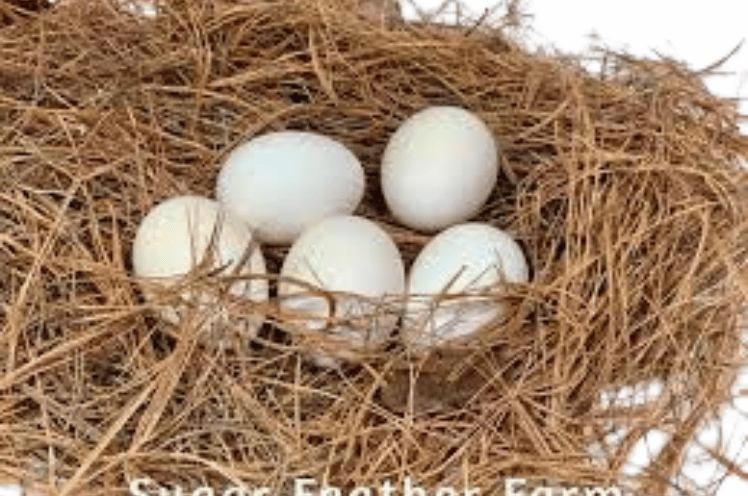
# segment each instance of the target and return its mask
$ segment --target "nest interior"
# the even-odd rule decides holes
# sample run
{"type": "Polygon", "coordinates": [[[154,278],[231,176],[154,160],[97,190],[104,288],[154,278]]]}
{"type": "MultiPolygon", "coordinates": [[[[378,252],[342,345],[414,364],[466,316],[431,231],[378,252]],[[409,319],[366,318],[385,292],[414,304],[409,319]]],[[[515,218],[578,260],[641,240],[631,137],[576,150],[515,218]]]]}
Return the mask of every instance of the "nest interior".
{"type": "MultiPolygon", "coordinates": [[[[667,495],[680,468],[682,452],[700,425],[730,399],[730,383],[747,354],[740,335],[748,286],[748,176],[739,163],[748,153],[748,138],[739,135],[735,103],[710,96],[698,75],[672,60],[647,60],[601,52],[602,71],[592,75],[573,60],[557,54],[531,53],[490,27],[443,27],[360,16],[353,1],[271,0],[233,1],[190,0],[162,2],[152,18],[112,2],[69,0],[31,12],[4,1],[0,23],[0,368],[0,472],[58,494],[127,494],[128,480],[145,476],[166,485],[221,487],[241,483],[286,493],[293,478],[309,477],[344,489],[412,478],[427,487],[468,485],[501,494],[503,478],[519,475],[570,484],[620,484],[646,495],[667,495]],[[425,106],[444,104],[470,108],[485,120],[501,143],[501,178],[477,219],[510,231],[524,247],[534,275],[529,286],[512,289],[515,310],[509,322],[486,331],[479,346],[411,361],[395,346],[358,364],[328,371],[305,362],[303,352],[270,324],[255,341],[227,350],[204,345],[189,318],[178,329],[158,319],[131,274],[130,248],[139,220],[156,202],[179,194],[211,195],[221,159],[237,144],[259,133],[284,129],[313,130],[338,139],[356,153],[367,171],[367,191],[357,212],[387,228],[409,263],[430,237],[399,226],[387,212],[378,185],[379,160],[390,135],[405,118],[425,106]],[[654,426],[666,426],[673,437],[649,468],[631,479],[622,476],[622,465],[637,438],[654,426]],[[659,401],[642,408],[612,408],[599,400],[604,390],[655,380],[666,385],[659,401]],[[601,444],[611,427],[627,429],[622,441],[593,457],[590,446],[601,444]]],[[[268,265],[277,269],[285,250],[267,248],[268,265]]]]}

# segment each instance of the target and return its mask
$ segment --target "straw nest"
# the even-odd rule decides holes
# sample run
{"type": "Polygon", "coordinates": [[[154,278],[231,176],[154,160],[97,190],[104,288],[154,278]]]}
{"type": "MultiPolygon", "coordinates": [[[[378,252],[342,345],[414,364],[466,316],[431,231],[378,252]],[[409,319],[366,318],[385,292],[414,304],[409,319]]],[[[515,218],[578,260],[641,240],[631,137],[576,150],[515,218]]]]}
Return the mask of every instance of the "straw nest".
{"type": "MultiPolygon", "coordinates": [[[[293,478],[305,476],[345,489],[413,478],[423,488],[477,486],[482,494],[501,493],[506,476],[520,475],[555,484],[618,484],[648,495],[666,494],[694,432],[728,400],[736,366],[746,358],[739,331],[748,288],[748,178],[739,161],[748,154],[748,140],[738,133],[736,105],[708,94],[698,75],[673,62],[602,53],[603,70],[594,76],[563,57],[528,52],[490,27],[410,25],[340,0],[168,1],[152,19],[103,1],[70,0],[32,13],[2,1],[0,41],[0,269],[1,326],[0,473],[65,495],[126,494],[128,481],[145,476],[169,486],[218,488],[241,483],[286,494],[293,478]],[[429,237],[396,225],[384,207],[376,173],[385,142],[403,119],[433,103],[460,105],[479,113],[502,143],[500,184],[478,218],[511,232],[523,245],[533,270],[532,284],[504,290],[515,304],[511,319],[466,348],[410,360],[397,343],[357,364],[334,370],[316,369],[274,323],[281,319],[274,305],[232,308],[234,312],[270,315],[258,339],[217,348],[199,337],[200,313],[189,314],[179,328],[160,320],[131,275],[130,248],[138,222],[153,204],[180,193],[211,195],[220,160],[236,144],[259,133],[283,129],[312,129],[340,140],[358,154],[369,176],[365,199],[357,213],[377,221],[392,234],[408,264],[429,237]],[[621,466],[637,438],[654,426],[673,434],[652,465],[632,480],[621,477],[621,466]],[[604,392],[655,380],[665,386],[656,400],[636,409],[601,401],[604,392]],[[605,447],[606,431],[626,428],[621,442],[605,447]]],[[[226,281],[205,273],[191,282],[218,289],[226,281]]],[[[285,250],[267,247],[268,265],[277,271],[285,250]]]]}

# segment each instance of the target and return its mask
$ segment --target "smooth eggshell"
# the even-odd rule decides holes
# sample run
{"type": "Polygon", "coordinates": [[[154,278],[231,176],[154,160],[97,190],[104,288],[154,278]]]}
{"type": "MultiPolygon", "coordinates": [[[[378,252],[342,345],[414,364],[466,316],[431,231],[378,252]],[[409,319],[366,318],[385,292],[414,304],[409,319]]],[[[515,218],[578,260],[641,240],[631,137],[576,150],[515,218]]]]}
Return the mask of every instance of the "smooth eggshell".
{"type": "Polygon", "coordinates": [[[382,161],[381,181],[385,199],[392,213],[401,223],[418,230],[433,232],[464,221],[476,214],[488,199],[497,181],[498,167],[498,145],[491,131],[483,121],[474,114],[459,107],[438,106],[427,108],[413,115],[400,125],[387,144],[382,161]]]}
{"type": "Polygon", "coordinates": [[[308,288],[282,280],[278,288],[282,309],[305,313],[304,325],[308,331],[319,332],[327,339],[334,337],[340,341],[339,349],[330,353],[319,350],[309,350],[319,364],[326,365],[334,364],[336,358],[351,359],[355,353],[373,350],[385,341],[396,324],[399,312],[383,312],[388,296],[394,296],[400,306],[405,287],[405,274],[401,254],[389,235],[372,221],[356,216],[335,216],[323,220],[306,230],[293,245],[282,266],[281,276],[306,282],[317,288],[344,293],[335,295],[335,315],[331,315],[328,301],[325,297],[311,295],[308,288]],[[341,323],[327,327],[329,317],[353,319],[355,327],[341,323]],[[346,350],[354,350],[350,355],[346,350]]]}
{"type": "Polygon", "coordinates": [[[500,321],[505,317],[506,309],[504,304],[496,299],[478,295],[482,291],[489,290],[502,282],[525,283],[529,278],[528,266],[521,248],[509,234],[490,225],[479,223],[466,223],[449,228],[433,238],[420,252],[411,268],[408,278],[408,297],[403,328],[403,337],[408,347],[414,351],[422,351],[432,347],[445,345],[454,340],[470,336],[492,321],[500,321]],[[459,298],[444,299],[439,296],[448,294],[463,293],[459,298]]]}
{"type": "Polygon", "coordinates": [[[0,496],[21,496],[30,495],[30,493],[26,492],[20,484],[7,482],[8,483],[0,483],[0,496]]]}
{"type": "Polygon", "coordinates": [[[363,198],[365,180],[363,168],[354,154],[342,144],[326,136],[310,132],[292,131],[280,131],[259,136],[241,145],[232,151],[225,161],[217,179],[216,196],[226,209],[249,226],[262,242],[277,244],[291,244],[305,228],[327,216],[352,213],[363,198]]]}
{"type": "MultiPolygon", "coordinates": [[[[197,196],[181,196],[168,199],[154,207],[142,220],[138,228],[133,247],[133,267],[135,274],[144,279],[145,296],[152,299],[152,295],[147,289],[148,284],[159,284],[166,288],[177,283],[203,260],[205,255],[212,252],[214,268],[225,266],[224,274],[228,274],[234,271],[252,242],[251,233],[246,227],[221,211],[219,204],[213,200],[197,196]]],[[[268,300],[268,282],[262,279],[236,281],[229,290],[232,295],[243,297],[256,301],[268,300]]],[[[205,322],[212,323],[226,318],[225,309],[213,308],[218,304],[217,295],[199,294],[198,299],[202,309],[211,316],[205,322]]],[[[261,275],[266,273],[265,263],[260,248],[256,246],[238,275],[261,275]]],[[[165,308],[161,316],[175,325],[180,322],[184,308],[165,308]]],[[[244,322],[247,331],[254,335],[261,322],[250,320],[244,322]]],[[[186,299],[192,295],[185,294],[186,299]]]]}

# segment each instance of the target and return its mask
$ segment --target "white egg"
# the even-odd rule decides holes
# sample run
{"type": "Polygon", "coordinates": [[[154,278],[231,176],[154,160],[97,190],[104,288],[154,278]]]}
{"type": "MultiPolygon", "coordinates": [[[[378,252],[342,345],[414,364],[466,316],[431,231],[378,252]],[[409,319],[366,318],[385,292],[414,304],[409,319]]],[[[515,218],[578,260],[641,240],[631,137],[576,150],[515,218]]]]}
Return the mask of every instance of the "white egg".
{"type": "Polygon", "coordinates": [[[26,493],[21,485],[14,483],[2,483],[0,486],[0,496],[22,496],[29,493],[26,493]]]}
{"type": "Polygon", "coordinates": [[[398,321],[405,285],[405,273],[401,254],[389,235],[372,221],[356,216],[333,216],[325,219],[306,230],[291,247],[282,267],[281,276],[308,283],[314,287],[335,292],[333,310],[326,297],[314,295],[307,286],[282,280],[278,287],[282,309],[300,314],[299,323],[312,334],[318,333],[328,342],[335,340],[337,345],[330,350],[319,348],[309,352],[319,365],[334,365],[337,359],[354,359],[357,353],[374,350],[385,342],[398,321]]]}
{"type": "Polygon", "coordinates": [[[229,154],[218,176],[216,195],[225,208],[248,225],[263,243],[288,244],[293,242],[306,227],[328,216],[353,213],[363,197],[365,180],[363,168],[354,154],[343,145],[328,137],[316,133],[295,131],[282,131],[259,136],[239,146],[229,154]]]}
{"type": "Polygon", "coordinates": [[[384,196],[388,206],[395,217],[404,224],[414,229],[433,232],[464,221],[476,214],[488,199],[497,181],[498,167],[498,145],[492,133],[485,123],[473,113],[458,107],[439,106],[427,108],[413,115],[400,126],[387,144],[382,161],[381,179],[384,196]]]}
{"type": "Polygon", "coordinates": [[[499,322],[506,317],[506,305],[498,299],[485,294],[487,290],[494,289],[503,282],[524,283],[529,280],[529,269],[522,250],[515,240],[505,232],[489,225],[480,223],[465,223],[450,228],[435,236],[420,252],[411,268],[408,279],[408,296],[402,333],[406,346],[416,353],[432,347],[447,345],[454,340],[469,337],[491,322],[499,322]],[[461,295],[456,298],[447,297],[457,293],[461,295]]]}
{"type": "MultiPolygon", "coordinates": [[[[136,276],[143,278],[146,298],[153,298],[153,292],[147,286],[154,283],[166,289],[176,284],[210,254],[213,268],[225,267],[223,274],[233,274],[252,243],[251,233],[246,227],[221,211],[217,201],[197,196],[182,196],[169,199],[155,206],[142,220],[137,231],[132,251],[133,267],[136,276]]],[[[265,302],[268,298],[268,282],[263,279],[241,279],[231,286],[229,291],[232,295],[265,302]]],[[[200,307],[208,313],[206,323],[224,322],[226,318],[226,308],[216,308],[219,294],[183,294],[184,298],[197,297],[200,307]]],[[[236,272],[241,277],[249,274],[262,275],[266,273],[265,263],[259,246],[255,246],[242,268],[236,272]]],[[[162,310],[162,317],[173,324],[179,323],[185,308],[179,306],[162,310]]],[[[244,329],[253,335],[261,324],[262,319],[256,316],[243,321],[244,329]]]]}

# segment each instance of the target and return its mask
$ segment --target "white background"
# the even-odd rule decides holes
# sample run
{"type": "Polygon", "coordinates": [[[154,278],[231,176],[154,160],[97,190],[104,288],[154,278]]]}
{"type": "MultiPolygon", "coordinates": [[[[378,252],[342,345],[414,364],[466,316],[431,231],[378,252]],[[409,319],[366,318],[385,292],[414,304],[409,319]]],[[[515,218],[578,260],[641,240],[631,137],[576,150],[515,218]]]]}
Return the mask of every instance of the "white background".
{"type": "MultiPolygon", "coordinates": [[[[734,74],[707,78],[707,84],[714,93],[727,98],[748,98],[748,3],[744,0],[710,0],[706,2],[693,2],[677,0],[522,0],[520,4],[523,12],[531,16],[527,21],[529,28],[520,34],[530,47],[556,48],[564,52],[582,54],[595,36],[596,42],[640,56],[656,57],[656,52],[688,63],[697,70],[708,66],[730,53],[742,40],[746,39],[746,45],[720,69],[734,74]]],[[[438,19],[454,21],[458,8],[453,0],[400,0],[405,18],[415,18],[415,5],[425,13],[443,12],[438,19]]],[[[487,9],[494,9],[488,20],[498,20],[506,11],[500,0],[461,0],[461,16],[476,19],[487,9]]],[[[748,114],[748,101],[741,106],[743,114],[748,114]]],[[[748,125],[743,125],[743,132],[748,134],[748,125]]]]}

